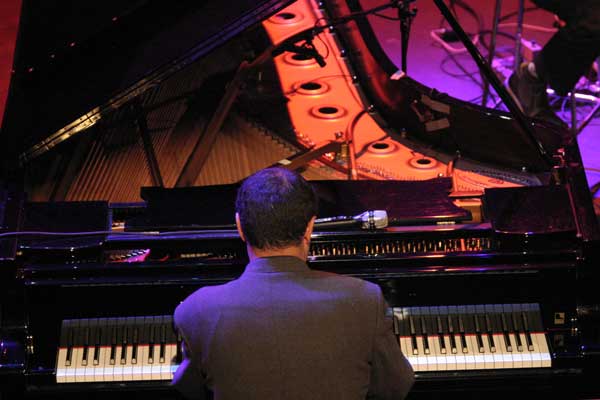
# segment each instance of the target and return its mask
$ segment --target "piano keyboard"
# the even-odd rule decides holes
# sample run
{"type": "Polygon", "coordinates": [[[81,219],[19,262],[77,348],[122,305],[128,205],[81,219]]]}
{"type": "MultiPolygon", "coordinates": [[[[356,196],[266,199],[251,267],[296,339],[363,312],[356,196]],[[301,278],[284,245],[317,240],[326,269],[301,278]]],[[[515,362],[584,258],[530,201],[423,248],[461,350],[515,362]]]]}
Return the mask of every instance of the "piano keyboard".
{"type": "MultiPolygon", "coordinates": [[[[541,320],[539,304],[488,304],[428,307],[393,307],[395,330],[402,350],[415,371],[444,371],[527,368],[542,368],[551,366],[551,358],[541,320]]],[[[173,330],[171,316],[147,316],[143,317],[81,319],[63,320],[60,343],[57,356],[56,379],[58,383],[126,381],[170,380],[181,361],[181,339],[173,330]]]]}
{"type": "Polygon", "coordinates": [[[171,316],[148,316],[144,317],[114,318],[79,319],[67,320],[62,321],[60,345],[57,356],[56,379],[58,383],[124,381],[171,380],[174,372],[181,361],[181,338],[174,333],[171,316]]]}
{"type": "Polygon", "coordinates": [[[395,328],[402,351],[415,371],[441,371],[522,368],[540,368],[551,367],[551,359],[538,304],[487,304],[485,305],[471,305],[393,308],[395,328]]]}

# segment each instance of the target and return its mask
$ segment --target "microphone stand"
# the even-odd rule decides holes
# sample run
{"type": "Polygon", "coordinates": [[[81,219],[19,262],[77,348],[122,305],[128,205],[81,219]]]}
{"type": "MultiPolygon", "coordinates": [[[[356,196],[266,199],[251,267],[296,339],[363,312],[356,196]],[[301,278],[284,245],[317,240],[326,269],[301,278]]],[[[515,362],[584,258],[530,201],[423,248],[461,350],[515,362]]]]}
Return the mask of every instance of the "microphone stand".
{"type": "Polygon", "coordinates": [[[412,21],[416,15],[417,11],[416,9],[410,9],[410,4],[416,0],[401,0],[395,2],[395,7],[397,7],[398,13],[398,17],[400,21],[401,52],[402,54],[401,69],[406,75],[407,71],[407,61],[409,38],[412,21]]]}
{"type": "MultiPolygon", "coordinates": [[[[326,30],[334,27],[385,9],[397,6],[399,0],[394,0],[390,3],[385,4],[360,12],[354,13],[329,22],[328,24],[306,29],[287,38],[277,44],[273,44],[264,50],[253,61],[242,61],[232,79],[226,87],[225,92],[207,124],[197,140],[192,151],[186,160],[184,166],[175,183],[175,187],[183,187],[192,185],[204,166],[210,150],[215,142],[219,131],[223,123],[249,76],[269,60],[287,51],[302,55],[310,58],[314,58],[321,67],[325,66],[325,60],[318,52],[313,43],[314,37],[326,30]],[[301,41],[305,42],[301,45],[296,44],[301,41]]],[[[318,154],[322,148],[312,149],[311,154],[318,154]]],[[[400,0],[401,4],[407,4],[416,0],[400,0]]],[[[335,147],[339,145],[336,140],[328,145],[335,147]]],[[[410,10],[406,9],[402,14],[411,14],[410,10]]],[[[407,28],[410,28],[410,22],[407,22],[407,28]]],[[[299,160],[293,164],[298,165],[299,160]]]]}
{"type": "Polygon", "coordinates": [[[556,163],[547,152],[543,144],[536,136],[531,123],[520,109],[501,82],[483,56],[469,38],[444,2],[444,0],[433,0],[443,16],[450,25],[473,59],[486,79],[492,86],[504,103],[517,124],[522,136],[532,147],[536,149],[541,158],[545,161],[548,166],[552,166],[556,163]]]}

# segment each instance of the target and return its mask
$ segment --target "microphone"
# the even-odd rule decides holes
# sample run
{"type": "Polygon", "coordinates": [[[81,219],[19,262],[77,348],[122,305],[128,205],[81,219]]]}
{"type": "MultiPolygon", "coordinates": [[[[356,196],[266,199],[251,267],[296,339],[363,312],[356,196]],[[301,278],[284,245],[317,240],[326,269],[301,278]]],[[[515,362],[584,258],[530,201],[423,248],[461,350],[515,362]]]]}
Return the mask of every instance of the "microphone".
{"type": "Polygon", "coordinates": [[[339,229],[362,228],[360,229],[370,230],[381,229],[388,226],[388,218],[386,210],[371,210],[355,216],[340,216],[316,219],[315,222],[315,230],[339,229]]]}

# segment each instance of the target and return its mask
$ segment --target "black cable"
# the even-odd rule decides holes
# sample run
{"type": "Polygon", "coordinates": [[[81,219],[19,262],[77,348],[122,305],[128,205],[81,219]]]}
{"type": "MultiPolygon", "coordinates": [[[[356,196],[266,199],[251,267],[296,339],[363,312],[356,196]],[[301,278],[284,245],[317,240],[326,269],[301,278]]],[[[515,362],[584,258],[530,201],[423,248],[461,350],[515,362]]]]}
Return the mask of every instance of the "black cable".
{"type": "Polygon", "coordinates": [[[392,21],[398,21],[401,19],[397,17],[392,17],[377,13],[373,13],[372,15],[380,18],[392,21]]]}
{"type": "MultiPolygon", "coordinates": [[[[499,19],[499,23],[518,15],[519,11],[515,11],[500,17],[499,19]]],[[[529,11],[534,11],[538,9],[540,9],[540,7],[536,6],[532,6],[534,7],[529,7],[524,9],[524,13],[531,12],[529,11]]]]}
{"type": "MultiPolygon", "coordinates": [[[[484,30],[479,32],[480,40],[482,47],[489,51],[489,45],[485,40],[485,36],[489,35],[493,32],[490,30],[484,30]]],[[[499,31],[496,32],[497,36],[501,36],[505,37],[514,41],[516,41],[516,36],[505,32],[499,31]]]]}

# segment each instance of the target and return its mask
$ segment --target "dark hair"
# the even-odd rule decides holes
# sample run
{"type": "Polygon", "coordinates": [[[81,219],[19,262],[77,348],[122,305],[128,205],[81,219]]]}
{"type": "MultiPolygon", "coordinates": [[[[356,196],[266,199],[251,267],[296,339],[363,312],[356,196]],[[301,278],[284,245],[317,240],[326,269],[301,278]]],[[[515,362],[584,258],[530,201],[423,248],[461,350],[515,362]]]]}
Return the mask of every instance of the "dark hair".
{"type": "Polygon", "coordinates": [[[239,215],[242,231],[248,243],[253,247],[261,249],[274,248],[281,248],[299,244],[310,220],[317,212],[317,198],[311,185],[299,174],[282,168],[269,168],[260,171],[245,179],[238,191],[236,202],[236,211],[239,215]]]}

